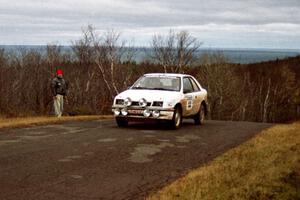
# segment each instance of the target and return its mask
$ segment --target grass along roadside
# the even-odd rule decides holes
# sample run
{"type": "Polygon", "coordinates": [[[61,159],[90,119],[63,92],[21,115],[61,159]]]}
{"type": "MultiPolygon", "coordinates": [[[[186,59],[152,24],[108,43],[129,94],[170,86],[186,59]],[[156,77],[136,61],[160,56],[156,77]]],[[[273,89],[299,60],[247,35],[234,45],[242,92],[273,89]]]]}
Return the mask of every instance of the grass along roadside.
{"type": "Polygon", "coordinates": [[[207,165],[193,171],[184,177],[167,186],[155,194],[150,195],[146,200],[171,200],[175,199],[190,200],[215,200],[220,199],[224,200],[259,199],[274,199],[283,200],[300,199],[300,122],[284,125],[277,125],[263,131],[254,138],[238,147],[233,149],[218,157],[207,165]]]}
{"type": "Polygon", "coordinates": [[[92,115],[88,116],[65,116],[60,118],[54,117],[49,117],[45,116],[35,117],[15,118],[0,118],[0,128],[14,128],[30,126],[38,125],[51,124],[60,123],[68,121],[82,121],[87,120],[106,119],[110,119],[113,117],[110,115],[92,115]]]}

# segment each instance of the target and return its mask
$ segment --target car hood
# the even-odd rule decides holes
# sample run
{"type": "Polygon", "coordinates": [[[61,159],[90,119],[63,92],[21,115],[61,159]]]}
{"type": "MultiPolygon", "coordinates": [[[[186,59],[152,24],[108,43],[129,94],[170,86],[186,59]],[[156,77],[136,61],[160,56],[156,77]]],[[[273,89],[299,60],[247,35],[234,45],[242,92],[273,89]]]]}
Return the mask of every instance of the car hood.
{"type": "Polygon", "coordinates": [[[176,99],[180,96],[180,92],[173,91],[155,90],[146,90],[134,89],[130,89],[123,92],[116,96],[116,98],[120,99],[124,99],[128,97],[133,101],[138,101],[142,98],[145,98],[148,102],[153,101],[163,101],[176,99]]]}

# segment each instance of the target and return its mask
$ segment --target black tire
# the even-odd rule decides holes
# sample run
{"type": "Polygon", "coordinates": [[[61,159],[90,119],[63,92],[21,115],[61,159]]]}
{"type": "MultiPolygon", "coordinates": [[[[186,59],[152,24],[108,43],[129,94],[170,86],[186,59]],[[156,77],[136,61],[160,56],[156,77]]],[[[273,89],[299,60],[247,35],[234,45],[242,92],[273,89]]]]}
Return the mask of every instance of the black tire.
{"type": "Polygon", "coordinates": [[[175,109],[173,116],[173,118],[170,123],[170,127],[173,129],[179,129],[181,127],[182,123],[182,111],[180,107],[178,105],[175,109]]]}
{"type": "Polygon", "coordinates": [[[124,118],[116,117],[116,122],[119,127],[127,127],[128,125],[128,121],[124,118]]]}
{"type": "Polygon", "coordinates": [[[195,116],[194,119],[195,124],[198,125],[202,125],[204,124],[205,116],[205,108],[203,104],[201,104],[199,111],[195,116]]]}

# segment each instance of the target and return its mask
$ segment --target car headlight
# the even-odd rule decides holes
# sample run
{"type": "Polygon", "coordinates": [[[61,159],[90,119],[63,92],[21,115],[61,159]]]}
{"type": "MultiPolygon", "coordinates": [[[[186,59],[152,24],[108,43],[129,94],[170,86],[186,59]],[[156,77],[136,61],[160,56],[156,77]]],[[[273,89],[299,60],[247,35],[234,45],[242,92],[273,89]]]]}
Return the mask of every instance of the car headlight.
{"type": "Polygon", "coordinates": [[[115,102],[116,105],[123,105],[124,104],[124,100],[122,99],[116,99],[115,102]]]}
{"type": "Polygon", "coordinates": [[[144,117],[150,117],[151,113],[149,109],[145,109],[143,112],[144,117]]]}
{"type": "Polygon", "coordinates": [[[160,115],[160,111],[156,110],[154,110],[152,111],[152,115],[154,118],[158,118],[160,115]]]}
{"type": "Polygon", "coordinates": [[[115,110],[114,108],[114,115],[116,116],[120,115],[120,111],[117,107],[115,110]]]}
{"type": "Polygon", "coordinates": [[[139,106],[142,107],[146,107],[147,106],[147,102],[146,99],[143,98],[139,100],[139,106]]]}
{"type": "Polygon", "coordinates": [[[128,114],[127,108],[123,108],[121,111],[121,113],[124,117],[125,116],[128,114]]]}
{"type": "Polygon", "coordinates": [[[129,106],[131,106],[132,102],[132,101],[129,97],[124,100],[124,105],[128,107],[129,106]]]}

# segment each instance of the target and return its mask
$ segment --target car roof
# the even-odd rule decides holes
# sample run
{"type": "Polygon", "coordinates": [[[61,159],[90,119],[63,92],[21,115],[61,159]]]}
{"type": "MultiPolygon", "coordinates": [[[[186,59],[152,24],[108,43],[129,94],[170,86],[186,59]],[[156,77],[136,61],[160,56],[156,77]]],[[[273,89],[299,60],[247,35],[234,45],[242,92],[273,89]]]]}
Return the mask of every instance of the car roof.
{"type": "Polygon", "coordinates": [[[172,73],[146,73],[148,74],[144,74],[144,76],[168,76],[175,77],[179,77],[192,76],[187,74],[172,73]]]}

